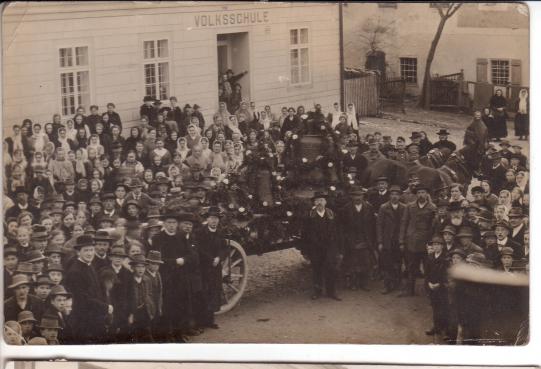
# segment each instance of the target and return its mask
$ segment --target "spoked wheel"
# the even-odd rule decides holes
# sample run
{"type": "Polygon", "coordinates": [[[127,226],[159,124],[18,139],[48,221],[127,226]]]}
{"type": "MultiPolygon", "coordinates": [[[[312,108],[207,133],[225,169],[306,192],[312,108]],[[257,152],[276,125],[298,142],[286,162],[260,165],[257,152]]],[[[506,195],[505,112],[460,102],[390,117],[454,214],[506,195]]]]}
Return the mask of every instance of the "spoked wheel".
{"type": "Polygon", "coordinates": [[[214,314],[218,315],[227,312],[234,308],[240,300],[246,288],[248,280],[248,265],[247,256],[244,250],[240,244],[233,240],[226,240],[229,246],[229,250],[228,257],[223,261],[222,268],[222,283],[223,287],[222,298],[222,305],[219,311],[214,314]]]}

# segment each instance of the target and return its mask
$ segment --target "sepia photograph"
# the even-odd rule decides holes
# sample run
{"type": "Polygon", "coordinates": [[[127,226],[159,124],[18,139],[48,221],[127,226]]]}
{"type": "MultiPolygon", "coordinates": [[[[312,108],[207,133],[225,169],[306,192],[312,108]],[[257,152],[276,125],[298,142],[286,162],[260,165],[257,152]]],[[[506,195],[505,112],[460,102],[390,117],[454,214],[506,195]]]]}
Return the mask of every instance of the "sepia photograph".
{"type": "MultiPolygon", "coordinates": [[[[3,337],[8,345],[59,345],[209,343],[520,346],[529,344],[530,328],[530,7],[523,2],[425,2],[63,1],[3,3],[2,34],[3,337]]],[[[13,362],[12,369],[206,369],[234,367],[244,369],[386,369],[392,367],[371,365],[13,362]]]]}

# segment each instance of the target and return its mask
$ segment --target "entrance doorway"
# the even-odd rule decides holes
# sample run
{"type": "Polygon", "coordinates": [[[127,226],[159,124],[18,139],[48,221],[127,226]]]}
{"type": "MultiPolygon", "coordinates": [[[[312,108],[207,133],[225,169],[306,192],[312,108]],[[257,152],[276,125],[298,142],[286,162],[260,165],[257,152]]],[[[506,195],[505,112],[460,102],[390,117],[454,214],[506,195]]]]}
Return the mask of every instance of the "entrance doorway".
{"type": "MultiPolygon", "coordinates": [[[[249,70],[250,61],[249,58],[249,39],[248,32],[237,33],[217,34],[217,53],[218,73],[223,76],[228,69],[232,69],[234,76],[249,70]]],[[[241,87],[243,100],[250,101],[250,74],[249,73],[241,77],[237,82],[241,87]]]]}

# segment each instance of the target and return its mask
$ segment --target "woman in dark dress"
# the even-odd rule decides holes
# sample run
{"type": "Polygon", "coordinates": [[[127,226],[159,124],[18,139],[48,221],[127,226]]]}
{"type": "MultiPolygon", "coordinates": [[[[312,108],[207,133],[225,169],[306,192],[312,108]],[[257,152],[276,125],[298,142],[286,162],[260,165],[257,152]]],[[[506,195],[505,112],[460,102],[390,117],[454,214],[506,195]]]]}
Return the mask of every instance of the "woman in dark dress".
{"type": "Polygon", "coordinates": [[[528,140],[529,132],[529,100],[528,91],[525,89],[521,89],[518,97],[515,103],[515,107],[516,113],[514,122],[515,136],[519,137],[519,140],[528,140]]]}
{"type": "Polygon", "coordinates": [[[507,105],[507,101],[503,94],[501,89],[497,89],[495,94],[490,100],[490,107],[493,112],[494,116],[494,137],[498,142],[501,138],[505,138],[508,135],[506,122],[507,118],[507,110],[506,112],[507,105]]]}
{"type": "Polygon", "coordinates": [[[487,128],[488,132],[488,140],[492,140],[496,138],[495,125],[494,117],[489,107],[485,107],[482,112],[482,116],[481,118],[483,122],[484,122],[487,128]]]}

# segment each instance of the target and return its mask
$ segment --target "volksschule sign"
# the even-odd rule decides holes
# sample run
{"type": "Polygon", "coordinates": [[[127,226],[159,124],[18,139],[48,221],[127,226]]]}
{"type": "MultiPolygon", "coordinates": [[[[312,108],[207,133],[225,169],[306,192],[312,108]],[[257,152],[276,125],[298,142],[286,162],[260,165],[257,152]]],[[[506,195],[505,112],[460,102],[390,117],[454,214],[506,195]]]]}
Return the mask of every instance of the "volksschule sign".
{"type": "Polygon", "coordinates": [[[229,12],[223,12],[208,14],[198,14],[194,15],[194,23],[196,27],[213,27],[218,26],[241,25],[261,24],[269,22],[269,11],[231,11],[229,12]]]}

